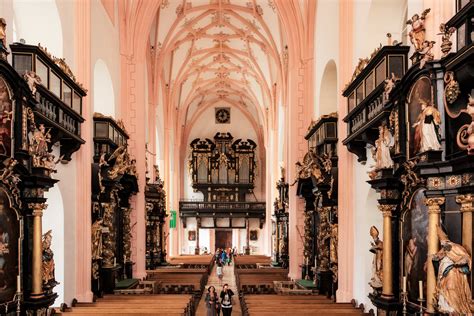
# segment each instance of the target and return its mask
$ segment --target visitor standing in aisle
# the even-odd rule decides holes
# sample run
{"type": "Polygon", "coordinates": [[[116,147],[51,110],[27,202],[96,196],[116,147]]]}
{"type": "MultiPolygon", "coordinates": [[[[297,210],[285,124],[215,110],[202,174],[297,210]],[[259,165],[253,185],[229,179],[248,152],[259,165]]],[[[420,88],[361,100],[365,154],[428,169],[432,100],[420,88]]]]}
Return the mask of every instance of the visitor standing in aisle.
{"type": "Polygon", "coordinates": [[[227,258],[225,250],[222,250],[221,259],[222,264],[225,265],[227,258]]]}
{"type": "Polygon", "coordinates": [[[207,316],[218,316],[220,313],[220,306],[217,294],[214,286],[210,286],[208,289],[208,293],[206,295],[205,299],[207,310],[207,316]]]}
{"type": "Polygon", "coordinates": [[[234,292],[230,289],[229,290],[228,284],[224,284],[223,289],[220,294],[222,312],[223,316],[230,316],[232,313],[232,305],[234,292]]]}
{"type": "Polygon", "coordinates": [[[219,280],[219,285],[222,285],[223,273],[223,266],[221,262],[219,260],[217,263],[216,273],[217,271],[217,276],[219,280]]]}

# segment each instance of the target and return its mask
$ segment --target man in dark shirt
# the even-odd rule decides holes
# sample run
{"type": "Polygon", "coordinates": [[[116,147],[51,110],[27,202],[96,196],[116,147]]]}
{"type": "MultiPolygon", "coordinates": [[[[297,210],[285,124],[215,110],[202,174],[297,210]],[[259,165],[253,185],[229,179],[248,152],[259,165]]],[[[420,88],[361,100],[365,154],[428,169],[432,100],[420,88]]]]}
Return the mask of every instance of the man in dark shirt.
{"type": "Polygon", "coordinates": [[[232,313],[232,296],[234,295],[233,290],[229,289],[228,284],[224,284],[223,289],[220,294],[221,301],[221,305],[223,316],[230,316],[232,313]]]}

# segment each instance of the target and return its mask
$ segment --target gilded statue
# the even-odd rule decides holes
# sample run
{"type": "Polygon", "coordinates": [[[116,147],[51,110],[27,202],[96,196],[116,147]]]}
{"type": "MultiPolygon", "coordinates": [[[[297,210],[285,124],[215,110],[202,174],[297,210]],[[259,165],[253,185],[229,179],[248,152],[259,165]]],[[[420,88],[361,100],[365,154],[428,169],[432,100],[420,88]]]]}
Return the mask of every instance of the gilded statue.
{"type": "Polygon", "coordinates": [[[42,83],[42,81],[40,77],[33,71],[26,71],[23,76],[23,77],[27,84],[33,95],[35,95],[37,90],[36,87],[38,85],[42,83]]]}
{"type": "Polygon", "coordinates": [[[388,128],[386,125],[383,124],[378,127],[379,131],[379,138],[375,142],[375,148],[372,149],[372,154],[374,158],[375,162],[375,170],[385,169],[393,167],[393,161],[390,154],[390,145],[392,137],[388,128]]]}
{"type": "Polygon", "coordinates": [[[331,236],[330,245],[330,258],[331,264],[336,263],[337,265],[338,259],[337,251],[338,245],[338,224],[336,223],[334,224],[330,224],[331,229],[331,233],[330,238],[331,236]]]}
{"type": "Polygon", "coordinates": [[[421,16],[417,14],[413,15],[413,17],[409,20],[406,23],[412,27],[411,31],[409,33],[410,40],[414,47],[417,52],[421,51],[423,46],[423,42],[425,41],[425,20],[427,15],[430,11],[430,9],[427,9],[422,12],[421,16]]]}
{"type": "Polygon", "coordinates": [[[434,107],[432,103],[422,100],[421,100],[420,104],[421,108],[421,112],[418,117],[417,122],[411,126],[415,128],[415,134],[414,138],[415,150],[416,153],[423,153],[427,151],[434,150],[441,150],[440,138],[441,138],[440,132],[441,116],[439,111],[434,107]]]}
{"type": "Polygon", "coordinates": [[[372,267],[372,276],[369,285],[376,291],[380,291],[383,285],[383,243],[379,237],[379,231],[375,226],[371,226],[370,231],[370,235],[374,241],[371,244],[370,252],[374,254],[373,258],[372,267]]]}
{"type": "Polygon", "coordinates": [[[50,290],[59,283],[55,279],[55,270],[54,255],[51,249],[52,234],[52,230],[50,230],[44,234],[42,240],[42,263],[43,261],[42,268],[42,274],[43,288],[50,290]]]}
{"type": "Polygon", "coordinates": [[[438,312],[460,315],[472,315],[471,308],[471,290],[469,286],[469,281],[468,277],[471,271],[472,262],[470,256],[464,247],[458,244],[451,242],[448,237],[438,225],[437,232],[441,246],[441,250],[432,257],[433,262],[438,262],[439,266],[437,278],[437,284],[438,312]]]}
{"type": "Polygon", "coordinates": [[[35,124],[34,131],[30,134],[29,141],[29,151],[33,158],[33,167],[45,167],[44,164],[45,161],[48,160],[50,154],[49,151],[49,144],[51,141],[51,136],[50,132],[46,130],[44,124],[40,124],[37,129],[35,124]]]}
{"type": "Polygon", "coordinates": [[[422,49],[419,52],[421,58],[419,68],[421,69],[425,66],[427,62],[433,61],[434,57],[434,55],[432,51],[433,48],[435,43],[434,41],[424,41],[422,45],[422,49]]]}

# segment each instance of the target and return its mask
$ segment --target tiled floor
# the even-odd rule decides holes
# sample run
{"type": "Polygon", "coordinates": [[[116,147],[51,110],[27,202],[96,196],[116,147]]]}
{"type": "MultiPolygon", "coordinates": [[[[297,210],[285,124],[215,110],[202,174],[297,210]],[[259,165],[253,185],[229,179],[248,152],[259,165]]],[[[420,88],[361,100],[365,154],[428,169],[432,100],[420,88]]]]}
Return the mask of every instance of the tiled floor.
{"type": "Polygon", "coordinates": [[[224,267],[224,276],[222,281],[220,282],[217,276],[216,271],[216,266],[214,265],[213,271],[212,271],[205,289],[205,291],[199,304],[196,315],[199,316],[207,316],[207,310],[205,302],[205,297],[207,292],[207,288],[212,285],[215,287],[219,296],[222,289],[222,285],[227,283],[232,291],[234,292],[234,302],[233,306],[232,315],[239,316],[237,315],[242,315],[241,310],[240,303],[238,298],[238,294],[236,286],[234,271],[234,265],[224,267]]]}

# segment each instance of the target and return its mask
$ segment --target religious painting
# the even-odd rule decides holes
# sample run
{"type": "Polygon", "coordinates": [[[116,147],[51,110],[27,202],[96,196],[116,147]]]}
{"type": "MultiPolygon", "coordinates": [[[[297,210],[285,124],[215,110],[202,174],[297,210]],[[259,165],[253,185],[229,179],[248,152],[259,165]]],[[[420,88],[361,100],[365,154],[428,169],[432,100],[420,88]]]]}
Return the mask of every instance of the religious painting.
{"type": "Polygon", "coordinates": [[[8,302],[12,300],[17,290],[17,284],[19,249],[18,250],[19,241],[19,222],[16,211],[10,207],[10,201],[4,190],[0,188],[0,303],[8,302]]]}
{"type": "Polygon", "coordinates": [[[257,241],[258,239],[258,231],[256,230],[252,230],[250,231],[250,235],[249,237],[251,241],[257,241]]]}
{"type": "Polygon", "coordinates": [[[13,105],[11,95],[11,91],[5,80],[0,76],[0,155],[11,156],[12,138],[12,125],[13,109],[13,105]]]}
{"type": "Polygon", "coordinates": [[[439,129],[440,119],[438,110],[433,103],[431,80],[427,77],[420,77],[411,88],[407,101],[407,123],[409,126],[409,140],[407,150],[410,158],[418,154],[430,150],[440,150],[439,129]]]}
{"type": "Polygon", "coordinates": [[[196,239],[196,231],[192,230],[194,231],[188,231],[188,241],[195,241],[196,239]]]}
{"type": "Polygon", "coordinates": [[[428,207],[424,204],[425,196],[425,189],[421,188],[414,192],[410,200],[409,209],[402,215],[402,252],[401,256],[402,260],[402,275],[407,277],[407,284],[408,300],[416,303],[419,296],[419,281],[423,281],[424,286],[426,286],[427,255],[428,217],[428,207]]]}

